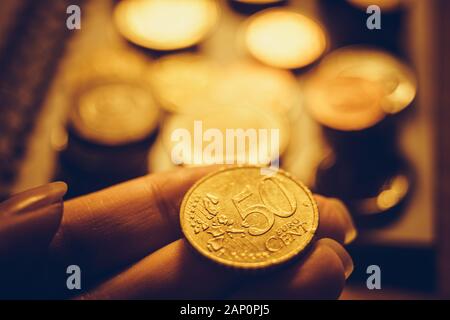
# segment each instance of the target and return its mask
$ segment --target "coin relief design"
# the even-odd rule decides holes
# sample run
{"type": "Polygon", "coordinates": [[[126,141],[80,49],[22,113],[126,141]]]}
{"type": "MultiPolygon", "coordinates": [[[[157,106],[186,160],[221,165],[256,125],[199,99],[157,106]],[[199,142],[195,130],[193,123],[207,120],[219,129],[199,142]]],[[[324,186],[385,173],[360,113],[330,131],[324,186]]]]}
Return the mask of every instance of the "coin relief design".
{"type": "Polygon", "coordinates": [[[283,171],[279,170],[270,175],[262,175],[260,166],[243,166],[224,169],[205,177],[198,182],[189,190],[184,199],[181,207],[180,216],[181,227],[187,239],[193,247],[203,255],[212,260],[221,264],[238,268],[256,269],[269,267],[280,264],[294,257],[304,250],[310,242],[314,235],[318,225],[318,209],[310,191],[302,184],[283,171]]]}

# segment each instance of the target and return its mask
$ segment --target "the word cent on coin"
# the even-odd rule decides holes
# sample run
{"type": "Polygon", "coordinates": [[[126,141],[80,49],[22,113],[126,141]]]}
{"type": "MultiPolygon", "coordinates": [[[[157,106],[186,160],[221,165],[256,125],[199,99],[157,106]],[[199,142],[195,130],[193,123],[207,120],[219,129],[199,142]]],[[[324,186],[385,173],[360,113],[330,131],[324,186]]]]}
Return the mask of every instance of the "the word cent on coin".
{"type": "Polygon", "coordinates": [[[302,184],[294,179],[286,172],[278,170],[272,175],[261,175],[261,168],[257,166],[242,166],[223,169],[209,175],[197,182],[188,192],[183,201],[180,212],[180,220],[182,229],[187,239],[196,250],[208,258],[223,265],[239,268],[258,269],[278,265],[292,258],[301,252],[310,242],[314,235],[318,225],[318,209],[310,191],[302,184]]]}

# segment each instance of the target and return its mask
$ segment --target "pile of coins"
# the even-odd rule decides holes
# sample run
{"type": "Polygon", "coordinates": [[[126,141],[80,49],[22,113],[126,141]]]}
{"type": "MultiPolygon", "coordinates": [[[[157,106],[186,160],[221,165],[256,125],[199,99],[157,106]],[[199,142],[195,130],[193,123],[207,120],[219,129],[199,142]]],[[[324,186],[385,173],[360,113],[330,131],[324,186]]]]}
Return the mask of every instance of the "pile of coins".
{"type": "Polygon", "coordinates": [[[388,53],[367,47],[354,46],[336,50],[327,56],[310,76],[305,87],[306,105],[312,117],[323,126],[324,134],[333,151],[319,166],[316,179],[316,191],[329,196],[338,197],[344,200],[358,218],[361,225],[383,224],[392,220],[397,215],[386,215],[387,212],[399,208],[409,194],[414,178],[407,162],[398,151],[395,116],[412,103],[416,95],[417,82],[413,73],[408,67],[388,53]]]}
{"type": "MultiPolygon", "coordinates": [[[[63,157],[71,168],[78,167],[108,184],[136,176],[180,166],[205,165],[216,163],[248,165],[278,164],[300,176],[317,192],[341,198],[347,202],[356,218],[383,213],[403,202],[411,189],[412,180],[407,163],[397,151],[395,117],[415,99],[417,85],[413,72],[397,58],[382,50],[369,47],[354,47],[332,50],[335,41],[315,18],[295,10],[286,1],[234,0],[227,2],[231,9],[239,11],[239,23],[229,19],[221,3],[210,0],[185,1],[169,0],[122,0],[115,5],[112,17],[117,34],[129,44],[123,50],[109,49],[94,53],[80,65],[73,77],[72,104],[68,125],[69,139],[63,157]],[[318,155],[306,167],[304,159],[308,147],[316,147],[318,155]],[[323,137],[310,136],[308,130],[313,127],[322,131],[323,137]],[[242,133],[243,141],[234,140],[236,132],[242,133]]],[[[350,1],[345,6],[357,5],[356,1],[350,1]]]]}
{"type": "Polygon", "coordinates": [[[147,165],[148,149],[153,143],[159,124],[161,113],[156,101],[151,93],[151,88],[149,82],[144,80],[143,76],[148,65],[148,61],[143,57],[123,49],[117,49],[113,51],[101,50],[91,53],[88,59],[77,62],[77,72],[68,75],[68,81],[72,84],[68,95],[71,105],[65,132],[58,134],[65,136],[63,145],[57,148],[61,149],[59,175],[73,187],[70,196],[74,196],[88,192],[122,181],[143,175],[147,173],[147,165]]]}

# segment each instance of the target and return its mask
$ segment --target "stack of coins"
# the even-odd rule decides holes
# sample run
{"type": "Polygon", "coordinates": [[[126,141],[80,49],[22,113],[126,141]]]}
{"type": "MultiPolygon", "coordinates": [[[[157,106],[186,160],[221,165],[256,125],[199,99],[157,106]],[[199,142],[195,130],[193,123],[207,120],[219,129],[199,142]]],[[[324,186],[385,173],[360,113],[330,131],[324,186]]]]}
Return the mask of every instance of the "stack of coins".
{"type": "MultiPolygon", "coordinates": [[[[409,68],[387,53],[367,48],[350,48],[336,51],[322,59],[332,44],[324,27],[313,19],[283,6],[287,1],[233,0],[227,2],[234,8],[241,6],[249,8],[253,14],[236,27],[237,53],[237,59],[219,59],[207,53],[208,45],[200,46],[213,31],[222,32],[223,26],[216,27],[220,13],[218,2],[207,0],[196,1],[158,0],[122,0],[114,9],[114,20],[120,34],[131,43],[145,49],[156,58],[142,77],[149,84],[157,106],[163,110],[162,130],[150,152],[147,166],[150,171],[159,171],[178,165],[201,165],[215,163],[237,164],[242,163],[263,164],[255,158],[256,150],[264,149],[263,158],[282,162],[288,150],[301,148],[298,136],[291,136],[291,126],[298,126],[305,96],[310,115],[320,124],[333,152],[319,167],[316,177],[316,189],[324,194],[344,198],[357,216],[378,216],[402,203],[411,189],[412,180],[403,157],[397,152],[395,115],[411,104],[416,94],[416,82],[409,68]],[[272,152],[270,139],[263,143],[252,136],[251,129],[257,132],[274,129],[279,131],[278,152],[272,152]],[[233,151],[227,150],[227,129],[242,132],[241,151],[236,148],[236,138],[233,151]],[[304,79],[295,75],[307,76],[305,91],[301,87],[304,79]],[[205,159],[205,153],[212,157],[205,159]]],[[[339,39],[339,28],[331,24],[332,39],[343,43],[353,43],[359,37],[347,31],[348,39],[339,39]]],[[[402,9],[392,1],[377,1],[382,9],[397,14],[402,9]]],[[[364,14],[359,1],[346,1],[340,8],[364,14]]],[[[344,18],[347,25],[352,25],[352,20],[344,18]]],[[[332,5],[321,0],[322,5],[332,5]]]]}
{"type": "Polygon", "coordinates": [[[411,70],[392,56],[384,52],[364,47],[350,47],[335,51],[325,58],[308,80],[305,93],[309,112],[314,119],[322,125],[324,134],[333,151],[320,165],[316,178],[316,190],[326,195],[337,197],[345,200],[361,225],[372,225],[388,221],[396,215],[385,215],[386,211],[394,210],[401,205],[410,191],[413,179],[409,166],[398,151],[396,138],[397,128],[395,116],[412,103],[416,94],[416,80],[411,70]],[[391,200],[385,201],[387,193],[391,200]]]}
{"type": "Polygon", "coordinates": [[[270,175],[261,175],[261,167],[245,166],[225,169],[207,176],[196,183],[185,195],[180,211],[180,222],[182,230],[190,244],[202,255],[210,260],[227,267],[254,270],[275,267],[300,255],[312,240],[318,225],[319,219],[317,205],[309,190],[302,184],[280,169],[270,175]]]}
{"type": "Polygon", "coordinates": [[[67,140],[61,154],[61,174],[72,186],[70,196],[86,193],[112,184],[146,174],[147,170],[147,157],[148,151],[154,139],[159,125],[160,111],[153,97],[149,83],[144,77],[147,64],[144,59],[127,52],[113,51],[103,51],[95,53],[82,64],[75,75],[71,75],[74,85],[70,93],[72,103],[69,114],[67,128],[67,140]]]}
{"type": "MultiPolygon", "coordinates": [[[[220,65],[198,54],[179,54],[161,58],[150,68],[149,77],[156,97],[161,107],[168,112],[160,138],[150,156],[150,169],[158,167],[158,161],[167,163],[170,158],[174,164],[193,165],[193,155],[188,155],[190,160],[180,159],[173,161],[172,152],[177,143],[170,140],[173,134],[178,129],[185,129],[191,137],[198,136],[199,141],[206,146],[208,141],[203,141],[203,134],[210,129],[216,129],[225,140],[227,130],[242,130],[246,146],[244,152],[245,163],[257,154],[250,155],[250,150],[272,150],[276,143],[269,138],[273,129],[278,131],[278,145],[276,154],[262,154],[261,158],[278,161],[286,148],[289,138],[290,124],[286,117],[296,114],[301,103],[297,81],[291,73],[249,62],[242,62],[220,65]],[[202,132],[196,134],[194,128],[195,122],[202,126],[202,132]],[[256,139],[248,139],[252,133],[256,133],[256,139]],[[267,141],[260,138],[267,133],[267,141]],[[255,132],[249,133],[249,129],[255,132]]],[[[225,148],[222,148],[215,160],[226,159],[225,148]]],[[[234,164],[238,164],[236,147],[230,156],[234,159],[234,164]]],[[[255,164],[268,163],[262,160],[249,162],[255,164]]],[[[207,164],[211,162],[196,161],[196,165],[207,164]]]]}

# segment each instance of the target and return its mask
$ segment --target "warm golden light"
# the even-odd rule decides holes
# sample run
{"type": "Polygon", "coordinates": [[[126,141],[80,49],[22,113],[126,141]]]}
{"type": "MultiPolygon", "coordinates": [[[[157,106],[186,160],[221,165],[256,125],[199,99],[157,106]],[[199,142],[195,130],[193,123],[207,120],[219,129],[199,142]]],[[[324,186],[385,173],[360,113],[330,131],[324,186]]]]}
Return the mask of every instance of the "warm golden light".
{"type": "Polygon", "coordinates": [[[307,66],[315,61],[322,55],[326,48],[327,44],[327,39],[323,28],[317,23],[311,19],[298,13],[277,9],[270,9],[257,14],[251,18],[245,31],[245,40],[248,50],[255,58],[264,63],[271,66],[288,69],[293,69],[307,66]]]}
{"type": "MultiPolygon", "coordinates": [[[[242,154],[248,159],[253,149],[258,151],[260,147],[270,153],[271,159],[274,152],[280,155],[285,151],[289,141],[290,130],[289,123],[286,118],[269,110],[263,110],[246,107],[235,107],[223,107],[215,111],[201,115],[174,115],[167,119],[163,128],[162,135],[163,144],[167,152],[170,154],[178,142],[172,141],[172,135],[176,130],[185,129],[189,132],[192,139],[192,144],[195,144],[198,139],[203,140],[202,133],[196,133],[195,122],[201,121],[201,127],[203,133],[210,129],[218,131],[225,141],[227,135],[227,131],[240,129],[245,131],[249,129],[254,131],[258,136],[260,129],[275,129],[279,130],[279,142],[277,140],[276,151],[271,148],[273,145],[270,134],[266,135],[267,140],[265,146],[261,146],[263,138],[256,136],[256,140],[252,141],[246,136],[246,144],[242,154]]],[[[220,142],[224,149],[223,157],[225,158],[225,150],[227,142],[220,142]]],[[[232,149],[234,160],[238,155],[238,150],[232,149]]],[[[205,147],[210,143],[204,142],[205,147]]],[[[235,147],[237,142],[234,142],[235,147]]]]}
{"type": "Polygon", "coordinates": [[[221,105],[240,105],[258,108],[268,108],[279,113],[286,114],[301,108],[302,99],[298,83],[296,79],[291,73],[287,71],[264,66],[256,63],[240,62],[227,67],[221,75],[221,79],[213,89],[214,100],[221,105]]]}
{"type": "Polygon", "coordinates": [[[163,108],[171,112],[187,114],[201,114],[209,111],[213,111],[221,107],[236,106],[243,106],[255,108],[270,109],[279,113],[286,114],[301,107],[301,99],[299,87],[297,81],[293,75],[287,71],[264,66],[260,64],[242,61],[224,65],[219,65],[201,55],[191,54],[179,54],[163,58],[156,62],[150,70],[149,75],[156,98],[163,108]]]}
{"type": "Polygon", "coordinates": [[[386,210],[391,208],[397,205],[400,201],[404,199],[409,189],[409,184],[408,179],[404,176],[400,175],[400,176],[395,177],[387,187],[387,188],[380,193],[377,198],[377,203],[378,207],[382,210],[386,210]]]}
{"type": "Polygon", "coordinates": [[[218,18],[218,10],[217,3],[212,0],[178,1],[180,0],[124,0],[117,5],[114,16],[117,27],[121,34],[130,41],[138,45],[148,48],[158,50],[174,50],[189,47],[194,45],[201,41],[212,29],[215,25],[218,18]]]}
{"type": "Polygon", "coordinates": [[[281,2],[284,0],[233,0],[233,1],[242,3],[253,4],[271,4],[281,2]]]}
{"type": "MultiPolygon", "coordinates": [[[[185,113],[200,113],[206,110],[203,108],[208,104],[207,100],[210,93],[220,74],[219,66],[211,60],[201,55],[191,54],[180,54],[169,56],[161,59],[156,62],[151,69],[148,76],[152,85],[153,90],[158,101],[163,108],[170,112],[185,113]]],[[[210,109],[215,106],[209,106],[210,109]]]]}
{"type": "Polygon", "coordinates": [[[383,87],[383,99],[380,105],[384,112],[391,114],[397,113],[411,104],[416,95],[417,85],[417,81],[414,74],[410,68],[391,55],[382,51],[364,47],[357,46],[340,49],[327,56],[321,64],[320,68],[321,72],[329,77],[345,76],[352,77],[356,77],[377,83],[383,87]]]}
{"type": "Polygon", "coordinates": [[[315,120],[324,125],[338,130],[347,131],[353,131],[365,129],[374,125],[384,118],[385,114],[380,107],[382,96],[382,87],[374,82],[360,78],[345,76],[341,76],[334,78],[316,78],[309,83],[306,92],[308,109],[315,120]]]}
{"type": "Polygon", "coordinates": [[[106,83],[92,87],[81,93],[71,115],[71,121],[74,128],[80,135],[90,141],[106,145],[119,145],[132,142],[137,141],[146,137],[156,128],[158,120],[159,113],[154,101],[147,88],[135,84],[127,83],[106,83]]]}

